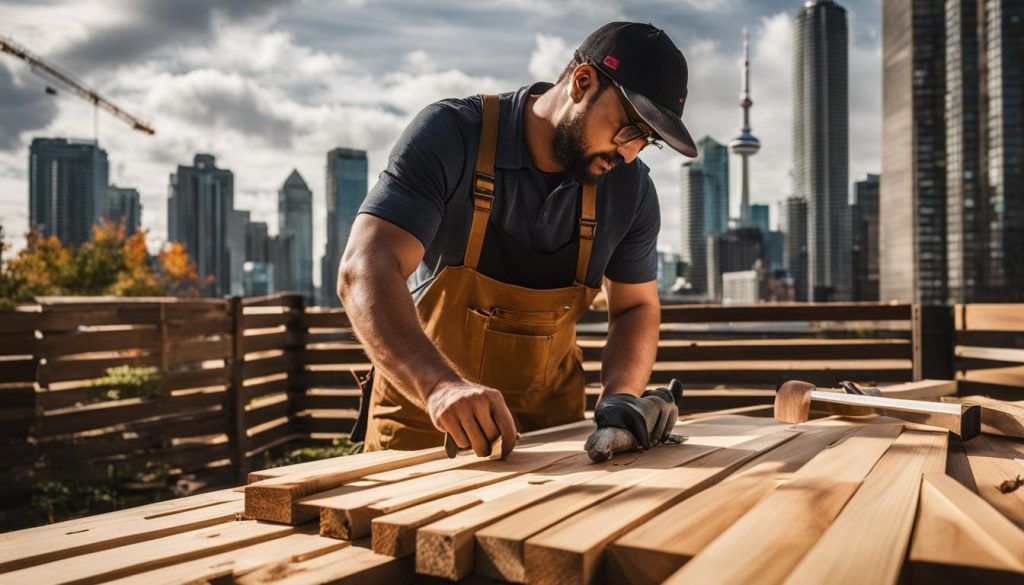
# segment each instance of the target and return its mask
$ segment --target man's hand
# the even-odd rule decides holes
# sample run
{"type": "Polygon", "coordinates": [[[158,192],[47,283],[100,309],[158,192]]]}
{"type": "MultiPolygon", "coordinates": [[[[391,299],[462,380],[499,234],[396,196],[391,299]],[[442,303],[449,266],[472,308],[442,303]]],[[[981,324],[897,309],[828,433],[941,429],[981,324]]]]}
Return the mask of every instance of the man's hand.
{"type": "Polygon", "coordinates": [[[458,447],[463,449],[471,446],[478,457],[489,457],[491,444],[500,436],[502,440],[502,459],[506,458],[514,447],[517,436],[514,420],[500,392],[496,389],[462,380],[440,381],[427,398],[427,409],[433,423],[438,429],[451,435],[458,447]]]}
{"type": "Polygon", "coordinates": [[[682,396],[682,384],[677,380],[672,380],[668,387],[645,391],[641,398],[628,394],[612,394],[604,398],[595,409],[595,418],[598,428],[588,439],[584,448],[595,462],[609,459],[615,453],[639,448],[647,451],[652,444],[664,442],[679,443],[680,439],[671,434],[678,417],[677,400],[682,396]]]}

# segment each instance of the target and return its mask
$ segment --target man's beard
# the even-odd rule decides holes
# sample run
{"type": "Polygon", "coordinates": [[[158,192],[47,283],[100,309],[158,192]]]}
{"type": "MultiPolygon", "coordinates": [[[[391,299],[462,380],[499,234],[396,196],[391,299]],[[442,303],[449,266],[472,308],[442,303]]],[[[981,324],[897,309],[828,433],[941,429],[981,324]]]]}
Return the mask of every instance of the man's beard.
{"type": "Polygon", "coordinates": [[[589,169],[594,161],[599,158],[604,159],[613,167],[624,160],[617,152],[611,154],[603,153],[597,153],[587,156],[587,145],[584,139],[585,117],[585,112],[581,112],[570,119],[560,121],[555,128],[554,139],[554,150],[556,158],[564,168],[564,172],[571,178],[581,185],[595,185],[603,175],[591,173],[589,169]]]}

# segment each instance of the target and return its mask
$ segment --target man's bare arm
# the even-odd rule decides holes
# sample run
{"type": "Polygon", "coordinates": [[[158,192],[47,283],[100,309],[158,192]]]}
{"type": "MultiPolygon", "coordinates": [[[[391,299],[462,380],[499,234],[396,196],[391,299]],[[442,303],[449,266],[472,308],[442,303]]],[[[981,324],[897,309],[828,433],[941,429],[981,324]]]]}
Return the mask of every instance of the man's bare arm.
{"type": "Polygon", "coordinates": [[[515,444],[515,428],[513,420],[499,391],[464,381],[425,334],[405,282],[423,258],[425,248],[413,235],[385,220],[366,214],[359,214],[356,219],[339,267],[338,294],[347,309],[352,326],[374,364],[391,381],[414,392],[439,429],[450,433],[460,447],[472,446],[478,455],[485,456],[492,441],[501,435],[506,456],[515,444]]]}
{"type": "Polygon", "coordinates": [[[602,354],[602,399],[609,394],[626,393],[639,396],[644,392],[656,357],[659,334],[660,316],[660,302],[655,282],[632,284],[618,283],[605,278],[604,285],[608,302],[609,328],[606,345],[602,354]]]}

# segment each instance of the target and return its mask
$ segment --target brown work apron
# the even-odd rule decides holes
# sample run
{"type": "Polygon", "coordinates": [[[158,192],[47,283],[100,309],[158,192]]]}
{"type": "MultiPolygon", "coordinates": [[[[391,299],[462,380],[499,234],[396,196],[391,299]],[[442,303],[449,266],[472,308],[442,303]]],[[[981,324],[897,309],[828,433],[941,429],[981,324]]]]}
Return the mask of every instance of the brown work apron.
{"type": "MultiPolygon", "coordinates": [[[[574,282],[569,286],[551,289],[534,289],[498,281],[477,271],[495,195],[494,163],[498,137],[499,97],[487,94],[483,98],[483,126],[477,156],[473,186],[474,212],[463,265],[444,267],[415,305],[426,334],[465,379],[500,390],[520,433],[584,419],[585,402],[582,354],[576,343],[575,325],[600,289],[584,285],[596,228],[596,186],[583,186],[576,257],[574,282]]],[[[372,383],[364,448],[368,451],[384,449],[410,450],[442,445],[444,435],[432,423],[423,403],[412,389],[402,388],[377,370],[372,383]]]]}

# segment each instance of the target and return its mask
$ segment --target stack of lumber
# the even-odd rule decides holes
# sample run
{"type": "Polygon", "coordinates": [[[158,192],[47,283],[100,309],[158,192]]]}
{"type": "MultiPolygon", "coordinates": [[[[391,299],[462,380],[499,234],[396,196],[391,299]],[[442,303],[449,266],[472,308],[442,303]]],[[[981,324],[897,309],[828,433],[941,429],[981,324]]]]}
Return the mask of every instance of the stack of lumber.
{"type": "MultiPolygon", "coordinates": [[[[1014,487],[1024,470],[1024,443],[1018,437],[989,433],[964,444],[940,430],[883,417],[820,418],[798,425],[782,424],[748,408],[744,413],[711,412],[680,422],[675,431],[689,438],[683,444],[618,456],[600,465],[590,462],[581,446],[593,427],[589,420],[524,436],[508,460],[480,459],[470,455],[447,459],[440,448],[411,452],[371,453],[253,472],[247,486],[8,534],[0,535],[0,583],[395,583],[444,581],[538,583],[847,583],[1023,582],[1024,570],[1024,486],[1014,487]]],[[[1011,419],[1018,405],[989,404],[1007,411],[1011,419]]]]}

